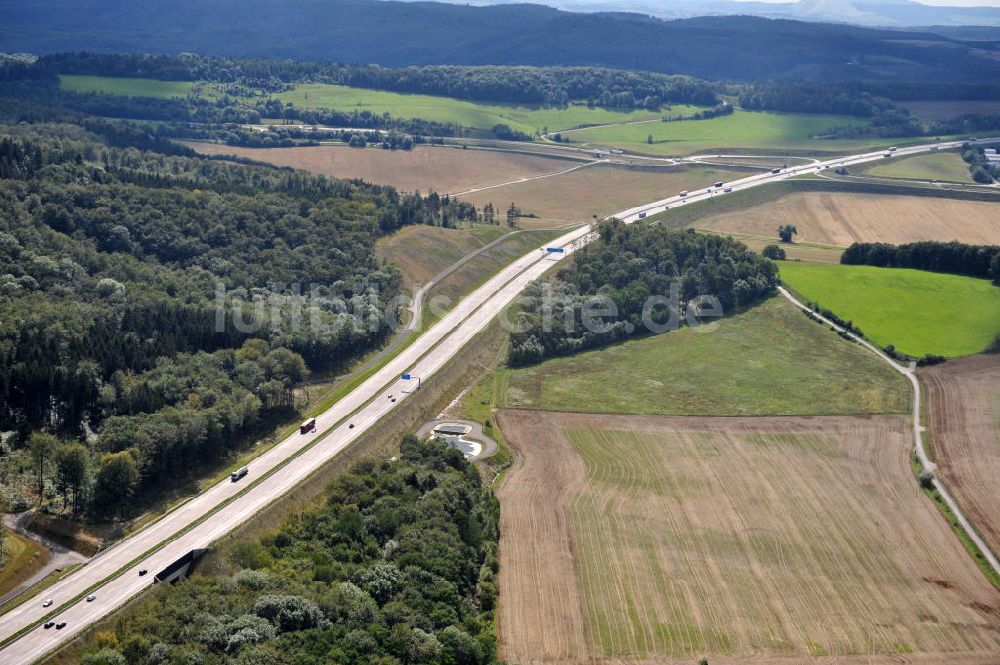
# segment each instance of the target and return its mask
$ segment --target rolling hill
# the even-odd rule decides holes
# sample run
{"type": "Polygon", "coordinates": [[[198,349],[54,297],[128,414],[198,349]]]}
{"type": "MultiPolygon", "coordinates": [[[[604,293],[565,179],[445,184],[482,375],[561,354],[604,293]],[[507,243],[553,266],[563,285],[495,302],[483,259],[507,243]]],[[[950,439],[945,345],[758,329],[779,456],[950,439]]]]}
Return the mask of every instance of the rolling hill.
{"type": "Polygon", "coordinates": [[[934,34],[742,16],[716,16],[667,21],[635,13],[572,13],[532,4],[478,7],[429,2],[383,2],[375,0],[299,0],[292,12],[285,0],[154,0],[138,3],[122,0],[40,0],[30,3],[0,0],[0,50],[37,53],[84,50],[106,52],[174,53],[188,52],[249,57],[279,57],[387,65],[455,64],[594,65],[685,74],[716,80],[802,79],[827,80],[854,79],[944,81],[997,80],[1000,76],[999,45],[992,43],[968,44],[934,34]]]}

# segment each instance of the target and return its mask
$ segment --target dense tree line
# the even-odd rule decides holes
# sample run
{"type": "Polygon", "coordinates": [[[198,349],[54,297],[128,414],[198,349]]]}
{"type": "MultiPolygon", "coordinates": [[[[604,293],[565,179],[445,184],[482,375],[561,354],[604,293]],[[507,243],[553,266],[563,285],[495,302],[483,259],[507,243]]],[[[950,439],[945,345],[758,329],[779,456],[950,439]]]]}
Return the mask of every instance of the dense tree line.
{"type": "Polygon", "coordinates": [[[910,268],[990,279],[1000,287],[1000,246],[971,245],[955,242],[941,242],[925,241],[901,245],[893,245],[882,243],[854,243],[841,255],[841,263],[853,265],[866,265],[897,268],[910,268]]]}
{"type": "Polygon", "coordinates": [[[849,82],[842,83],[786,82],[781,83],[769,82],[750,86],[740,95],[740,105],[744,108],[756,110],[843,115],[871,118],[890,112],[901,112],[901,108],[889,98],[869,92],[865,87],[849,82]]]}
{"type": "Polygon", "coordinates": [[[86,53],[65,53],[40,57],[38,66],[44,70],[62,73],[193,81],[236,82],[273,91],[298,82],[316,82],[408,93],[418,93],[481,101],[561,106],[575,100],[586,101],[593,105],[617,108],[657,108],[666,103],[714,104],[718,99],[709,83],[688,77],[593,67],[436,66],[388,68],[371,65],[346,65],[338,63],[300,62],[284,59],[242,59],[196,56],[121,55],[86,53]]]}
{"type": "MultiPolygon", "coordinates": [[[[981,147],[972,145],[967,143],[962,146],[961,156],[965,162],[969,164],[970,173],[975,181],[981,184],[990,184],[996,179],[1000,179],[1000,166],[995,162],[990,162],[985,155],[985,149],[981,147]]],[[[1000,127],[1000,117],[996,117],[997,126],[1000,127]]]]}
{"type": "Polygon", "coordinates": [[[402,443],[398,461],[363,460],[333,482],[322,506],[291,516],[278,530],[261,538],[238,543],[229,550],[223,566],[234,573],[200,575],[174,586],[164,587],[110,629],[93,635],[79,656],[83,664],[146,665],[169,662],[240,663],[295,663],[488,665],[497,662],[497,646],[493,617],[497,594],[495,585],[499,506],[474,469],[458,451],[438,441],[422,443],[409,436],[402,443]]]}
{"type": "Polygon", "coordinates": [[[307,371],[337,369],[378,344],[389,332],[395,309],[388,305],[399,290],[399,272],[374,260],[375,238],[409,224],[453,225],[478,218],[475,207],[445,196],[398,193],[394,188],[324,178],[297,171],[188,156],[186,148],[167,155],[124,145],[157,143],[143,129],[102,121],[88,122],[100,135],[79,125],[53,123],[0,125],[0,429],[17,432],[7,443],[26,447],[39,430],[53,432],[63,441],[86,441],[91,482],[89,492],[67,491],[77,506],[108,517],[118,514],[130,489],[156,489],[163,480],[216,460],[295,407],[290,389],[307,371]]]}
{"type": "Polygon", "coordinates": [[[672,319],[677,324],[698,308],[697,299],[707,297],[717,315],[747,306],[772,293],[777,282],[777,267],[771,262],[732,239],[646,225],[625,225],[615,219],[601,223],[597,240],[574,254],[572,264],[559,272],[557,285],[534,284],[528,291],[516,323],[518,327],[511,337],[508,359],[513,366],[536,362],[546,357],[571,353],[646,332],[651,325],[668,327],[672,319]],[[596,309],[587,310],[596,294],[613,303],[613,310],[595,316],[596,309]],[[677,299],[672,301],[671,286],[677,299]]]}
{"type": "Polygon", "coordinates": [[[899,101],[930,100],[953,100],[980,101],[1000,99],[1000,84],[992,83],[977,83],[954,81],[853,81],[849,84],[858,91],[899,101]]]}
{"type": "MultiPolygon", "coordinates": [[[[810,82],[758,84],[746,87],[740,97],[741,106],[748,109],[788,112],[836,114],[867,118],[871,121],[863,126],[830,127],[826,134],[832,137],[843,138],[866,136],[941,136],[951,134],[983,132],[1000,129],[1000,116],[977,114],[965,114],[952,119],[923,122],[910,114],[909,110],[893,101],[893,93],[903,99],[910,98],[898,90],[899,83],[886,84],[885,88],[863,81],[818,84],[810,82]]],[[[988,86],[979,86],[966,93],[976,98],[991,98],[1000,91],[988,86]]],[[[965,90],[965,86],[956,84],[956,91],[965,90]]]]}

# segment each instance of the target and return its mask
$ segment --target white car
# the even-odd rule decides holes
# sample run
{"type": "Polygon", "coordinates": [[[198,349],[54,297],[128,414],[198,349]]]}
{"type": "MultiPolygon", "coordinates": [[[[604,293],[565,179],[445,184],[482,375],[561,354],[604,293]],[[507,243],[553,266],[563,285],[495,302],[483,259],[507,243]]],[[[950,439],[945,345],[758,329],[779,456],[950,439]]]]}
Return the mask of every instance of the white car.
{"type": "Polygon", "coordinates": [[[42,605],[44,607],[49,607],[53,604],[54,600],[50,598],[45,600],[42,605]]]}
{"type": "Polygon", "coordinates": [[[95,594],[91,594],[87,596],[86,599],[87,602],[91,602],[95,600],[96,599],[96,595],[95,594]]]}

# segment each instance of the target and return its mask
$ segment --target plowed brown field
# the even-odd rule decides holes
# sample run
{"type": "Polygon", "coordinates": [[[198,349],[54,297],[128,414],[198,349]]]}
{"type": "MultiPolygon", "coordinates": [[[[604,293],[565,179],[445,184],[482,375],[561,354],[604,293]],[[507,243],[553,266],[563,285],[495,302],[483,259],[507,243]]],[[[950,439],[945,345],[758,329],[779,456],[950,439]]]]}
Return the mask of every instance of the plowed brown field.
{"type": "Polygon", "coordinates": [[[502,657],[510,663],[692,663],[704,655],[713,663],[996,663],[1000,658],[1000,593],[991,587],[914,479],[910,465],[909,428],[903,417],[727,418],[645,417],[502,411],[496,419],[519,456],[498,490],[501,506],[499,637],[502,657]]]}
{"type": "Polygon", "coordinates": [[[1000,552],[1000,355],[984,355],[959,359],[920,371],[920,376],[927,390],[930,436],[936,461],[945,483],[975,527],[994,553],[1000,552]]]}
{"type": "Polygon", "coordinates": [[[323,146],[280,148],[250,148],[194,142],[187,144],[200,153],[234,155],[282,166],[288,166],[343,179],[361,179],[372,183],[392,185],[403,191],[419,190],[424,194],[434,191],[442,194],[508,182],[522,178],[566,170],[581,163],[538,156],[492,151],[455,149],[442,147],[418,146],[410,151],[399,150],[393,151],[371,148],[364,149],[341,146],[323,146]]]}
{"type": "Polygon", "coordinates": [[[789,194],[777,200],[738,211],[705,218],[695,223],[696,227],[721,232],[777,238],[777,226],[789,223],[797,227],[796,241],[829,245],[847,246],[854,242],[881,242],[900,244],[925,240],[940,241],[956,240],[972,244],[1000,244],[1000,207],[997,203],[911,196],[808,192],[789,194]]]}

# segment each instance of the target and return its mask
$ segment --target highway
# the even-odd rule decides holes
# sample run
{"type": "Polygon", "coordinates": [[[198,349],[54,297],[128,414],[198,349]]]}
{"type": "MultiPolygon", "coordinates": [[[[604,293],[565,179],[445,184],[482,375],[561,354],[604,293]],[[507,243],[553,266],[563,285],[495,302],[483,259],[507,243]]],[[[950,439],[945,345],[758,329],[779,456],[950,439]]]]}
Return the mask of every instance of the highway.
{"type": "MultiPolygon", "coordinates": [[[[249,464],[250,475],[238,482],[222,481],[94,557],[90,562],[46,590],[43,597],[33,598],[0,617],[0,642],[9,642],[0,651],[0,663],[31,663],[76,637],[95,621],[126,603],[152,584],[153,575],[191,550],[208,546],[254,516],[340,452],[411,395],[417,383],[400,379],[404,372],[426,381],[491,322],[527,285],[594,237],[589,226],[578,227],[547,244],[564,248],[564,253],[547,253],[542,247],[519,258],[462,300],[438,322],[363,383],[317,418],[317,432],[305,435],[293,434],[249,464]],[[42,622],[49,619],[67,624],[62,630],[42,628],[42,622]],[[55,599],[51,608],[41,607],[43,598],[55,599]],[[91,592],[97,596],[91,603],[83,599],[91,592]],[[140,578],[138,570],[149,569],[149,574],[140,578]]],[[[763,173],[725,183],[734,192],[840,165],[847,166],[883,159],[885,150],[788,168],[777,174],[763,173]]],[[[682,197],[675,195],[615,214],[628,223],[688,202],[727,195],[715,187],[706,187],[682,197]]],[[[900,148],[893,156],[929,152],[934,144],[944,149],[961,145],[961,140],[900,148]]]]}

